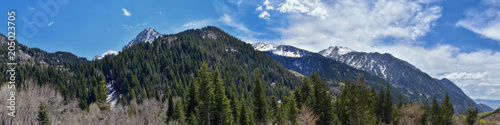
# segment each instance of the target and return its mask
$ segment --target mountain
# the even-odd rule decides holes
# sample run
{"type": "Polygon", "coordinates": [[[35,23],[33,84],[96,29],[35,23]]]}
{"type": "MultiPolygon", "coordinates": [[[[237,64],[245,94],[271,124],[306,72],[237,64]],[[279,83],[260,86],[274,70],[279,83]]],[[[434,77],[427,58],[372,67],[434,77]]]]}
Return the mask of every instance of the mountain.
{"type": "Polygon", "coordinates": [[[500,100],[495,100],[479,99],[474,99],[474,101],[480,104],[483,104],[491,107],[495,109],[496,109],[500,108],[500,100]]]}
{"type": "Polygon", "coordinates": [[[386,80],[396,87],[400,91],[414,101],[420,100],[431,100],[435,96],[439,102],[442,102],[447,92],[450,96],[451,101],[454,105],[456,112],[465,111],[469,103],[472,104],[476,107],[478,107],[480,112],[490,111],[492,109],[488,107],[480,106],[469,97],[458,87],[454,83],[447,79],[437,79],[433,78],[416,67],[405,61],[397,58],[388,53],[382,54],[377,52],[373,53],[357,52],[344,47],[334,46],[321,51],[318,53],[326,57],[346,64],[361,70],[363,70],[386,80]]]}
{"type": "MultiPolygon", "coordinates": [[[[379,90],[380,85],[387,83],[385,80],[380,78],[365,71],[357,69],[345,64],[325,57],[319,54],[300,49],[292,46],[284,45],[273,45],[261,42],[252,44],[253,47],[257,50],[265,52],[267,56],[268,55],[288,69],[299,73],[305,75],[309,74],[313,71],[325,77],[332,87],[338,87],[331,89],[338,90],[337,89],[345,80],[356,81],[359,73],[364,74],[367,84],[379,90]]],[[[397,92],[393,92],[394,96],[392,97],[397,97],[397,92]]],[[[396,88],[392,90],[397,91],[396,88]]],[[[340,91],[333,91],[338,92],[340,91]]]]}
{"type": "Polygon", "coordinates": [[[146,28],[148,29],[145,29],[141,32],[132,40],[128,43],[129,44],[124,47],[124,48],[132,46],[134,44],[136,44],[140,42],[148,42],[150,43],[154,41],[157,37],[161,36],[162,35],[155,30],[151,28],[146,28]]]}
{"type": "Polygon", "coordinates": [[[97,55],[93,58],[94,62],[95,60],[99,60],[105,57],[106,56],[111,55],[109,56],[116,55],[120,52],[112,50],[109,50],[107,51],[100,56],[97,56],[97,55]]]}

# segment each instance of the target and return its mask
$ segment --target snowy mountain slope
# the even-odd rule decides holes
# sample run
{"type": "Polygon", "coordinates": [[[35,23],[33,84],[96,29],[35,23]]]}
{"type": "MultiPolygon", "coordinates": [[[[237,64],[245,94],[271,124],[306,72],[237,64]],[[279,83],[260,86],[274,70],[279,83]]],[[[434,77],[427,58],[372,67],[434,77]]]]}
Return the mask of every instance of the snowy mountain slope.
{"type": "Polygon", "coordinates": [[[335,46],[321,51],[318,53],[333,60],[341,62],[356,68],[365,71],[384,79],[389,82],[405,95],[414,101],[418,101],[418,99],[425,100],[432,100],[433,96],[437,98],[439,102],[443,101],[447,92],[449,94],[457,112],[463,111],[467,108],[468,104],[472,104],[479,108],[479,111],[484,112],[492,109],[479,106],[458,87],[452,82],[446,79],[441,79],[441,80],[433,78],[429,75],[416,67],[405,61],[397,58],[389,54],[374,53],[356,52],[344,47],[339,47],[335,46]]]}
{"type": "Polygon", "coordinates": [[[251,45],[257,50],[260,51],[271,51],[273,54],[281,56],[297,58],[307,56],[311,56],[312,53],[311,52],[296,48],[296,47],[285,45],[272,45],[267,43],[259,42],[251,45]]]}
{"type": "Polygon", "coordinates": [[[137,43],[140,42],[148,42],[150,43],[154,41],[154,39],[155,39],[162,35],[155,30],[151,28],[146,28],[148,29],[145,29],[136,36],[133,40],[128,43],[129,44],[125,46],[125,48],[128,47],[132,46],[132,45],[137,43]]]}

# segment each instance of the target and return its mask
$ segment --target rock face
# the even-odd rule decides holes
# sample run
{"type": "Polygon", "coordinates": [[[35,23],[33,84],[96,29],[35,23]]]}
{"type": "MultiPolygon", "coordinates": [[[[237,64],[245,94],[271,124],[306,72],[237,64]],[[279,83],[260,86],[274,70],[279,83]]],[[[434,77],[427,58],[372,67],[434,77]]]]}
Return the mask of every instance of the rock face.
{"type": "Polygon", "coordinates": [[[150,43],[154,41],[154,39],[155,39],[162,35],[155,30],[151,28],[146,28],[148,29],[145,29],[136,36],[133,40],[128,43],[129,44],[125,46],[125,48],[128,47],[132,46],[132,45],[137,43],[140,42],[148,42],[150,43]]]}
{"type": "Polygon", "coordinates": [[[467,108],[468,104],[472,104],[478,108],[480,112],[483,112],[492,110],[491,108],[478,105],[451,81],[445,78],[439,79],[432,78],[431,76],[405,61],[397,58],[389,54],[357,52],[344,47],[335,46],[321,51],[318,53],[330,59],[341,62],[361,70],[363,70],[386,80],[394,86],[406,96],[414,101],[418,101],[418,99],[425,100],[431,100],[435,96],[439,102],[444,101],[444,96],[448,93],[453,104],[456,112],[464,111],[467,108]]]}

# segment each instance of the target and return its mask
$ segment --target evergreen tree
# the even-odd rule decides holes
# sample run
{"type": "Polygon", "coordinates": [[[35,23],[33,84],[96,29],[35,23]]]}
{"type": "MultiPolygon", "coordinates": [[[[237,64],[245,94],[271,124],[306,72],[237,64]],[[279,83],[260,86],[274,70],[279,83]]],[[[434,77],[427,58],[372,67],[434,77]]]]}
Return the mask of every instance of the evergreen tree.
{"type": "Polygon", "coordinates": [[[445,99],[440,109],[441,123],[441,124],[446,125],[451,125],[452,123],[453,118],[452,120],[452,118],[454,114],[453,104],[450,102],[448,94],[446,94],[445,99]]]}
{"type": "Polygon", "coordinates": [[[185,119],[184,106],[183,101],[179,100],[179,102],[178,100],[175,106],[174,111],[172,115],[172,119],[175,120],[177,120],[183,122],[185,121],[185,119]]]}
{"type": "Polygon", "coordinates": [[[200,88],[199,91],[199,103],[196,109],[197,109],[199,116],[199,121],[197,121],[201,124],[210,124],[212,117],[211,111],[212,107],[213,91],[213,87],[210,73],[208,70],[208,65],[207,63],[203,63],[199,71],[197,79],[200,88]]]}
{"type": "Polygon", "coordinates": [[[48,109],[46,105],[41,102],[40,102],[38,115],[37,118],[39,124],[44,125],[49,125],[51,124],[48,112],[48,109]]]}
{"type": "Polygon", "coordinates": [[[469,104],[465,114],[466,116],[466,121],[467,125],[473,125],[475,122],[477,118],[478,110],[478,109],[469,104]]]}
{"type": "Polygon", "coordinates": [[[239,125],[250,125],[250,119],[247,114],[249,113],[247,113],[247,109],[245,105],[246,104],[241,104],[240,111],[239,121],[239,125]]]}
{"type": "Polygon", "coordinates": [[[285,103],[285,107],[287,120],[291,122],[293,124],[297,124],[298,109],[297,106],[296,101],[294,95],[295,94],[291,94],[291,96],[286,99],[285,103]]]}
{"type": "Polygon", "coordinates": [[[213,105],[212,108],[212,122],[210,123],[217,125],[229,125],[233,123],[232,109],[231,109],[230,105],[230,101],[225,94],[225,89],[221,80],[219,71],[220,70],[216,69],[214,75],[213,81],[214,89],[214,97],[212,101],[213,105]]]}
{"type": "Polygon", "coordinates": [[[239,103],[235,94],[233,93],[232,92],[231,105],[232,111],[234,119],[233,121],[235,124],[239,123],[239,114],[240,112],[239,107],[240,109],[239,103]]]}
{"type": "Polygon", "coordinates": [[[393,103],[391,95],[390,86],[389,88],[389,83],[387,83],[386,88],[386,93],[384,93],[384,102],[383,107],[384,105],[383,111],[384,115],[383,116],[382,122],[388,124],[390,124],[392,120],[393,107],[393,103]]]}
{"type": "Polygon", "coordinates": [[[437,101],[435,97],[433,97],[431,110],[430,111],[430,120],[431,124],[435,125],[440,124],[440,114],[439,116],[440,108],[439,103],[437,101]]]}
{"type": "Polygon", "coordinates": [[[312,73],[311,73],[310,77],[312,81],[313,85],[314,100],[315,102],[313,110],[315,111],[315,113],[319,115],[319,118],[317,124],[324,125],[333,123],[333,110],[332,97],[330,93],[328,93],[328,87],[324,84],[324,80],[321,79],[319,75],[314,72],[312,73]]]}
{"type": "Polygon", "coordinates": [[[189,125],[197,125],[198,123],[196,117],[193,112],[191,112],[188,118],[187,123],[189,125]]]}
{"type": "Polygon", "coordinates": [[[402,107],[403,104],[402,99],[402,95],[400,94],[399,93],[398,98],[397,107],[398,109],[402,107]]]}
{"type": "Polygon", "coordinates": [[[189,84],[187,96],[188,102],[186,113],[190,114],[193,113],[193,114],[195,113],[195,109],[198,105],[198,96],[197,91],[198,93],[197,81],[194,81],[194,80],[189,84]]]}
{"type": "Polygon", "coordinates": [[[167,117],[167,121],[169,121],[173,120],[172,117],[174,110],[174,103],[172,99],[174,97],[170,96],[169,95],[168,102],[167,117]]]}
{"type": "Polygon", "coordinates": [[[263,87],[260,77],[259,73],[259,69],[258,68],[255,72],[255,84],[253,94],[254,113],[255,119],[257,123],[258,124],[262,124],[266,122],[266,104],[265,93],[263,87]]]}

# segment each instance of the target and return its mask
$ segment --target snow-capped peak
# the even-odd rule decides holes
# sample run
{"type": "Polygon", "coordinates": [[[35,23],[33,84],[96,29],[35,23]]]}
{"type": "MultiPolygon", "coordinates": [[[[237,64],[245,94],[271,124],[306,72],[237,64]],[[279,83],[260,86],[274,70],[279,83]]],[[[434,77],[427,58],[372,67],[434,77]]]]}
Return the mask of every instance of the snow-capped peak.
{"type": "Polygon", "coordinates": [[[252,44],[253,48],[259,51],[265,51],[276,50],[277,46],[276,45],[272,45],[267,43],[261,42],[257,43],[252,44]]]}
{"type": "Polygon", "coordinates": [[[336,57],[344,55],[351,52],[355,52],[355,51],[346,47],[336,46],[332,46],[328,48],[319,52],[319,54],[320,54],[326,57],[331,57],[336,58],[336,57]]]}
{"type": "Polygon", "coordinates": [[[159,33],[155,30],[151,28],[146,28],[148,29],[145,29],[141,32],[131,41],[129,43],[126,47],[129,47],[139,42],[148,42],[150,43],[155,40],[154,39],[158,38],[161,34],[159,33]]]}
{"type": "Polygon", "coordinates": [[[93,59],[94,60],[100,60],[106,56],[109,55],[118,55],[119,52],[117,51],[111,50],[109,50],[107,51],[100,56],[96,55],[93,59]]]}

